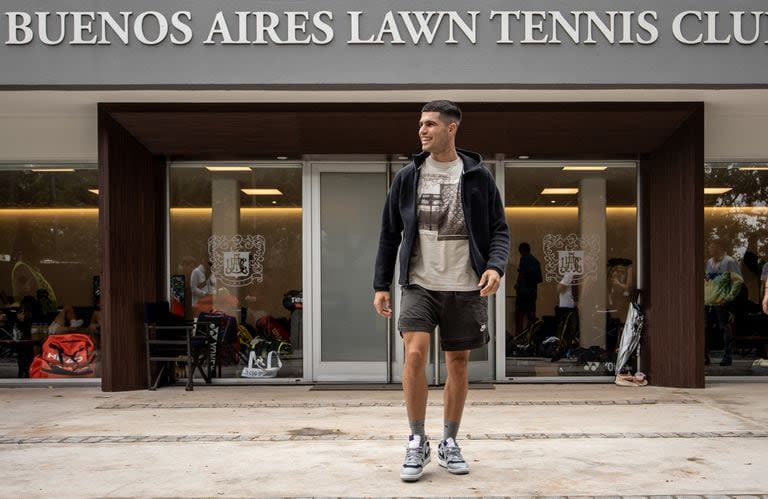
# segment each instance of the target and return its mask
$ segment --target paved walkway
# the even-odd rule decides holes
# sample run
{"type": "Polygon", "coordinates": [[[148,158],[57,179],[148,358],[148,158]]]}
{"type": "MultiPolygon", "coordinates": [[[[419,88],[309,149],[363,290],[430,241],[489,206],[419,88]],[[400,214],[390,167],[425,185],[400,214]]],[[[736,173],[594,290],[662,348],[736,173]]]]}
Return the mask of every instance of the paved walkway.
{"type": "MultiPolygon", "coordinates": [[[[717,384],[702,390],[618,387],[611,385],[497,385],[495,390],[471,390],[459,438],[473,471],[469,476],[451,476],[432,462],[420,483],[404,484],[397,478],[407,430],[400,391],[314,391],[307,387],[197,387],[193,393],[170,387],[154,392],[101,393],[97,388],[0,388],[0,462],[4,469],[0,497],[241,497],[270,496],[565,496],[768,495],[768,383],[717,384]]],[[[436,446],[442,427],[441,390],[431,390],[427,426],[436,446]]]]}

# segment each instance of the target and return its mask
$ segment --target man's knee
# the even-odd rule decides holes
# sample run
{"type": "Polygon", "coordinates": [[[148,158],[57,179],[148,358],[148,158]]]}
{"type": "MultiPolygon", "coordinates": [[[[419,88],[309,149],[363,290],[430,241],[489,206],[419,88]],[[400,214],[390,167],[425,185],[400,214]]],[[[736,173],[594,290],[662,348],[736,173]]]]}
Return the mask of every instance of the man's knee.
{"type": "Polygon", "coordinates": [[[467,377],[468,365],[469,352],[446,352],[446,366],[449,376],[454,377],[467,377]]]}
{"type": "Polygon", "coordinates": [[[422,369],[426,366],[428,351],[425,351],[419,348],[412,348],[407,350],[405,354],[405,367],[408,368],[418,369],[422,369]]]}
{"type": "Polygon", "coordinates": [[[405,357],[405,368],[422,369],[426,366],[429,349],[429,341],[430,335],[426,333],[407,333],[404,335],[405,357]]]}

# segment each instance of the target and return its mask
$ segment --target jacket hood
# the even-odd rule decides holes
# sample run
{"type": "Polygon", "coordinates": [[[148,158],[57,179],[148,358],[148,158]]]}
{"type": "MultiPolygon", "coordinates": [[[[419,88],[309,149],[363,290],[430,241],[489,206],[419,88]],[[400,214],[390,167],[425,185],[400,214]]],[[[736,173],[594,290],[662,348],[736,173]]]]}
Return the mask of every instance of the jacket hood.
{"type": "MultiPolygon", "coordinates": [[[[456,150],[458,155],[463,160],[463,168],[465,173],[475,169],[481,167],[483,161],[480,154],[470,151],[457,148],[456,150]]],[[[428,151],[423,151],[413,155],[413,162],[416,168],[420,168],[430,154],[428,151]]]]}

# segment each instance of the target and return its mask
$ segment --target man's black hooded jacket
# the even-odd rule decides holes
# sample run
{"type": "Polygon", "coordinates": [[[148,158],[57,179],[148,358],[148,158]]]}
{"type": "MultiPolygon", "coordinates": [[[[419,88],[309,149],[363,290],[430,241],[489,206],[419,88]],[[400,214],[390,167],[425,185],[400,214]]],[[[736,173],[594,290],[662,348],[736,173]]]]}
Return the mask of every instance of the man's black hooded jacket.
{"type": "MultiPolygon", "coordinates": [[[[481,155],[473,152],[457,149],[458,156],[462,159],[463,169],[460,184],[465,221],[468,230],[471,265],[479,278],[486,269],[495,269],[502,277],[507,264],[510,240],[502,201],[491,172],[483,166],[481,155]]],[[[424,152],[414,155],[414,160],[396,174],[388,195],[383,213],[379,245],[375,266],[374,289],[378,291],[390,291],[398,249],[400,260],[399,285],[409,285],[409,268],[414,244],[418,235],[418,203],[417,194],[421,167],[430,153],[424,152]]]]}

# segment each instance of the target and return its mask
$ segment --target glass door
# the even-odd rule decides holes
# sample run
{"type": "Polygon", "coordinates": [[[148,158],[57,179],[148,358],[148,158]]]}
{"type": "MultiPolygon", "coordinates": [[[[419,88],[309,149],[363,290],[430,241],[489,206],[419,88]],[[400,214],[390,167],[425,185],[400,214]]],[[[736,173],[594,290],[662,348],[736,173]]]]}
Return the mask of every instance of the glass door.
{"type": "Polygon", "coordinates": [[[312,184],[312,281],[313,319],[314,343],[313,348],[314,378],[318,381],[346,381],[385,382],[387,377],[387,320],[378,316],[373,309],[373,272],[378,243],[382,209],[387,191],[387,163],[364,163],[324,162],[311,164],[312,184]]]}

